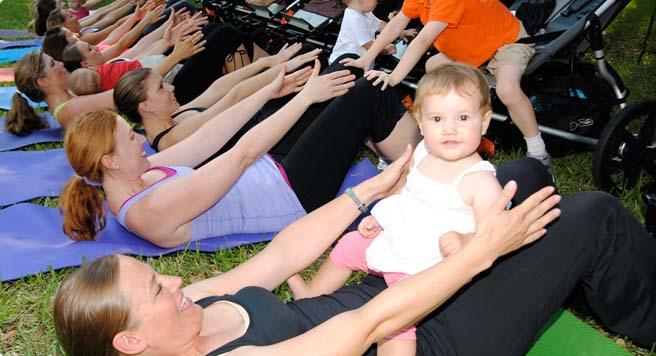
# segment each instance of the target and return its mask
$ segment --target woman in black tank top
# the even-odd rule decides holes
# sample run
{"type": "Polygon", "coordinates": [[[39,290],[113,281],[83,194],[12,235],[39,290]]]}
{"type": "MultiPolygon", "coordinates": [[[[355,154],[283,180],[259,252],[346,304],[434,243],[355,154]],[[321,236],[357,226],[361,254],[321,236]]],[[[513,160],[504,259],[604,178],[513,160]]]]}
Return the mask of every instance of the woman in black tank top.
{"type": "MultiPolygon", "coordinates": [[[[541,189],[510,210],[504,210],[518,188],[530,185],[531,181],[507,184],[502,197],[483,220],[472,242],[446,260],[385,290],[383,281],[368,277],[363,284],[346,287],[332,294],[284,304],[269,292],[319,257],[340,235],[371,201],[387,196],[401,184],[411,153],[408,149],[405,154],[379,175],[353,188],[354,197],[343,195],[286,228],[257,256],[226,273],[182,287],[181,278],[159,275],[147,265],[129,257],[114,255],[97,260],[84,266],[63,283],[55,299],[54,317],[57,334],[64,349],[69,355],[116,354],[338,355],[354,355],[371,352],[369,346],[392,332],[426,317],[418,326],[417,353],[421,355],[472,355],[476,354],[513,355],[526,353],[540,328],[563,302],[577,283],[583,281],[596,313],[613,330],[625,334],[641,345],[649,345],[656,337],[656,260],[648,256],[656,250],[656,242],[614,198],[601,193],[580,193],[560,200],[550,187],[541,189]],[[495,262],[498,258],[528,244],[532,245],[495,262]],[[475,275],[492,266],[491,270],[480,276],[475,275]]],[[[525,161],[519,170],[499,169],[499,176],[532,176],[547,180],[549,176],[539,163],[530,164],[525,161]]]]}
{"type": "MultiPolygon", "coordinates": [[[[284,62],[288,73],[294,72],[298,67],[315,59],[319,51],[311,51],[290,60],[302,47],[299,43],[282,50],[276,55],[260,58],[253,63],[217,79],[203,92],[194,98],[184,99],[185,105],[180,106],[177,99],[180,93],[175,86],[163,82],[161,76],[149,69],[144,68],[124,74],[114,87],[114,101],[119,111],[134,123],[143,124],[148,140],[156,151],[161,151],[183,140],[203,125],[243,99],[249,96],[272,81],[280,71],[280,65],[284,62]]],[[[308,72],[298,71],[287,76],[289,84],[278,95],[284,96],[294,91],[297,87],[295,83],[301,81],[308,72]]],[[[222,118],[226,123],[226,131],[237,124],[237,130],[247,122],[230,123],[228,119],[222,118]]],[[[182,70],[178,75],[184,77],[182,70]]],[[[190,90],[185,89],[186,96],[190,90]]]]}

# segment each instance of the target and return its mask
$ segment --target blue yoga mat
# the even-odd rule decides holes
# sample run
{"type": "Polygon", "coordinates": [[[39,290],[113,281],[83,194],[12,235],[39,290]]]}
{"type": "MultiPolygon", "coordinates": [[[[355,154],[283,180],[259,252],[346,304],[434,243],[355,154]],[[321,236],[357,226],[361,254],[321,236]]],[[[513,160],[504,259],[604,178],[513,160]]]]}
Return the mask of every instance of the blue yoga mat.
{"type": "Polygon", "coordinates": [[[34,33],[22,30],[8,29],[0,29],[0,38],[31,38],[37,37],[39,36],[34,33]]]}
{"type": "Polygon", "coordinates": [[[169,249],[160,248],[132,234],[119,225],[113,217],[109,217],[105,228],[99,235],[97,241],[72,242],[62,231],[62,217],[58,209],[31,204],[19,204],[0,211],[0,278],[3,282],[50,270],[80,265],[84,260],[90,261],[103,256],[115,253],[149,256],[157,256],[186,249],[211,252],[240,245],[270,240],[275,233],[247,234],[239,234],[207,239],[193,243],[189,246],[184,245],[169,249]]]}
{"type": "MultiPolygon", "coordinates": [[[[111,215],[107,214],[108,218],[106,228],[98,235],[98,241],[86,242],[72,242],[62,232],[62,217],[58,209],[29,204],[16,204],[0,211],[0,279],[5,282],[41,272],[79,265],[85,260],[90,261],[96,258],[114,253],[151,256],[156,256],[188,248],[194,250],[209,252],[244,244],[270,240],[275,233],[249,234],[242,234],[217,237],[194,242],[189,246],[181,246],[170,249],[163,249],[137,237],[120,226],[111,215]]],[[[375,175],[377,171],[369,161],[365,159],[351,168],[344,181],[339,193],[375,175]]]]}
{"type": "Polygon", "coordinates": [[[63,136],[64,132],[57,122],[48,111],[41,114],[49,124],[51,128],[36,131],[26,136],[17,136],[5,130],[4,125],[5,118],[0,118],[0,151],[4,151],[11,150],[37,143],[54,142],[59,142],[63,141],[63,136]]]}
{"type": "Polygon", "coordinates": [[[40,48],[40,46],[32,46],[28,47],[13,48],[5,49],[0,50],[0,64],[4,64],[17,62],[21,58],[25,55],[31,52],[40,48]]]}
{"type": "MultiPolygon", "coordinates": [[[[55,149],[42,151],[18,151],[0,152],[0,206],[5,206],[40,197],[55,197],[59,195],[67,180],[73,176],[73,172],[67,160],[64,149],[55,149]]],[[[155,153],[148,144],[144,144],[144,148],[149,155],[155,153]]]]}
{"type": "Polygon", "coordinates": [[[0,152],[0,207],[38,197],[49,197],[58,196],[65,183],[73,174],[63,149],[41,151],[20,151],[0,152]]]}
{"type": "MultiPolygon", "coordinates": [[[[5,87],[0,87],[0,110],[9,111],[11,107],[11,101],[13,96],[16,91],[16,86],[7,86],[5,87]]],[[[43,108],[47,107],[47,102],[41,102],[37,103],[29,100],[29,104],[33,107],[39,107],[43,108]]],[[[1,54],[4,51],[0,51],[1,54]]]]}
{"type": "Polygon", "coordinates": [[[42,45],[43,40],[39,38],[39,39],[18,40],[14,41],[10,41],[0,40],[0,49],[5,49],[23,47],[33,47],[37,46],[37,47],[42,45]]]}

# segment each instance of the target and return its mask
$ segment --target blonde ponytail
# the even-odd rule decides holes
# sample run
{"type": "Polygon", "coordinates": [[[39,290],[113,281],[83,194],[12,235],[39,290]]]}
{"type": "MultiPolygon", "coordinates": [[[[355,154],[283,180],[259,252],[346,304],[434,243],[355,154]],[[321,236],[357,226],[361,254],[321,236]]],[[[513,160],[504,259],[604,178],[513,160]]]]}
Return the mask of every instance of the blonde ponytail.
{"type": "Polygon", "coordinates": [[[12,99],[12,105],[10,110],[7,115],[5,126],[8,131],[16,135],[22,136],[27,135],[36,130],[49,127],[43,118],[35,112],[29,104],[27,98],[33,101],[38,102],[45,100],[45,95],[38,86],[37,80],[44,76],[44,64],[41,51],[37,50],[29,53],[20,59],[15,66],[14,73],[17,90],[12,99]]]}

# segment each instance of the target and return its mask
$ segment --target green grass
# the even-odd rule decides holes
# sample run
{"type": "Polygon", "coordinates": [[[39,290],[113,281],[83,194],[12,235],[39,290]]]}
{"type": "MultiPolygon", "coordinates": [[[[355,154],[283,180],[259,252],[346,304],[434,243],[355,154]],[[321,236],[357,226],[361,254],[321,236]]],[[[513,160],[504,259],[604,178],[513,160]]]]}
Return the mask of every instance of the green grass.
{"type": "MultiPolygon", "coordinates": [[[[52,309],[51,302],[57,287],[74,269],[64,269],[34,276],[10,283],[3,283],[0,292],[0,355],[40,355],[61,354],[54,332],[51,313],[52,309]]],[[[630,101],[634,101],[656,96],[656,34],[652,35],[647,53],[640,64],[636,62],[652,9],[655,4],[653,0],[633,0],[606,31],[607,57],[631,91],[630,101]]],[[[187,251],[158,258],[145,258],[158,272],[179,275],[188,283],[227,271],[261,250],[265,244],[257,244],[218,252],[214,254],[206,254],[187,251]]],[[[555,170],[561,194],[569,194],[579,191],[595,189],[591,176],[592,152],[582,152],[554,159],[555,170]]],[[[0,3],[0,28],[25,29],[29,19],[27,8],[30,0],[5,0],[0,3]]],[[[625,346],[635,355],[655,355],[651,351],[636,347],[622,337],[606,333],[595,319],[586,314],[579,314],[580,318],[599,329],[614,341],[625,346]]],[[[638,191],[634,189],[624,193],[620,200],[639,219],[643,219],[643,204],[638,191]]],[[[499,152],[493,161],[498,164],[521,155],[515,152],[499,152]]],[[[31,201],[37,204],[53,207],[57,204],[57,198],[44,198],[31,201]]],[[[36,150],[59,148],[60,144],[36,144],[28,149],[36,150]]],[[[289,299],[290,294],[285,285],[275,291],[282,299],[289,299]]],[[[317,263],[303,272],[306,277],[311,276],[316,270],[317,263]]]]}
{"type": "Polygon", "coordinates": [[[27,24],[31,21],[31,17],[29,11],[30,0],[5,0],[0,2],[0,28],[4,29],[27,30],[27,24]]]}

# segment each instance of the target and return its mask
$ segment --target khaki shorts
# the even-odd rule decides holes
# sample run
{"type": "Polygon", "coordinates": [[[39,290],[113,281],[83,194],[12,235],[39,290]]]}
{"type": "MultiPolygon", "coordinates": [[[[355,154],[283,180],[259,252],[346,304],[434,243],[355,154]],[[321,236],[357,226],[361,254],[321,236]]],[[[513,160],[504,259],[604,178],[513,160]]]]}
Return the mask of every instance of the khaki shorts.
{"type": "MultiPolygon", "coordinates": [[[[496,75],[496,69],[504,65],[512,65],[520,68],[522,72],[524,72],[528,63],[536,51],[531,44],[512,43],[503,46],[498,49],[486,67],[491,74],[496,75]]],[[[517,40],[529,36],[520,21],[520,32],[517,40]]]]}

